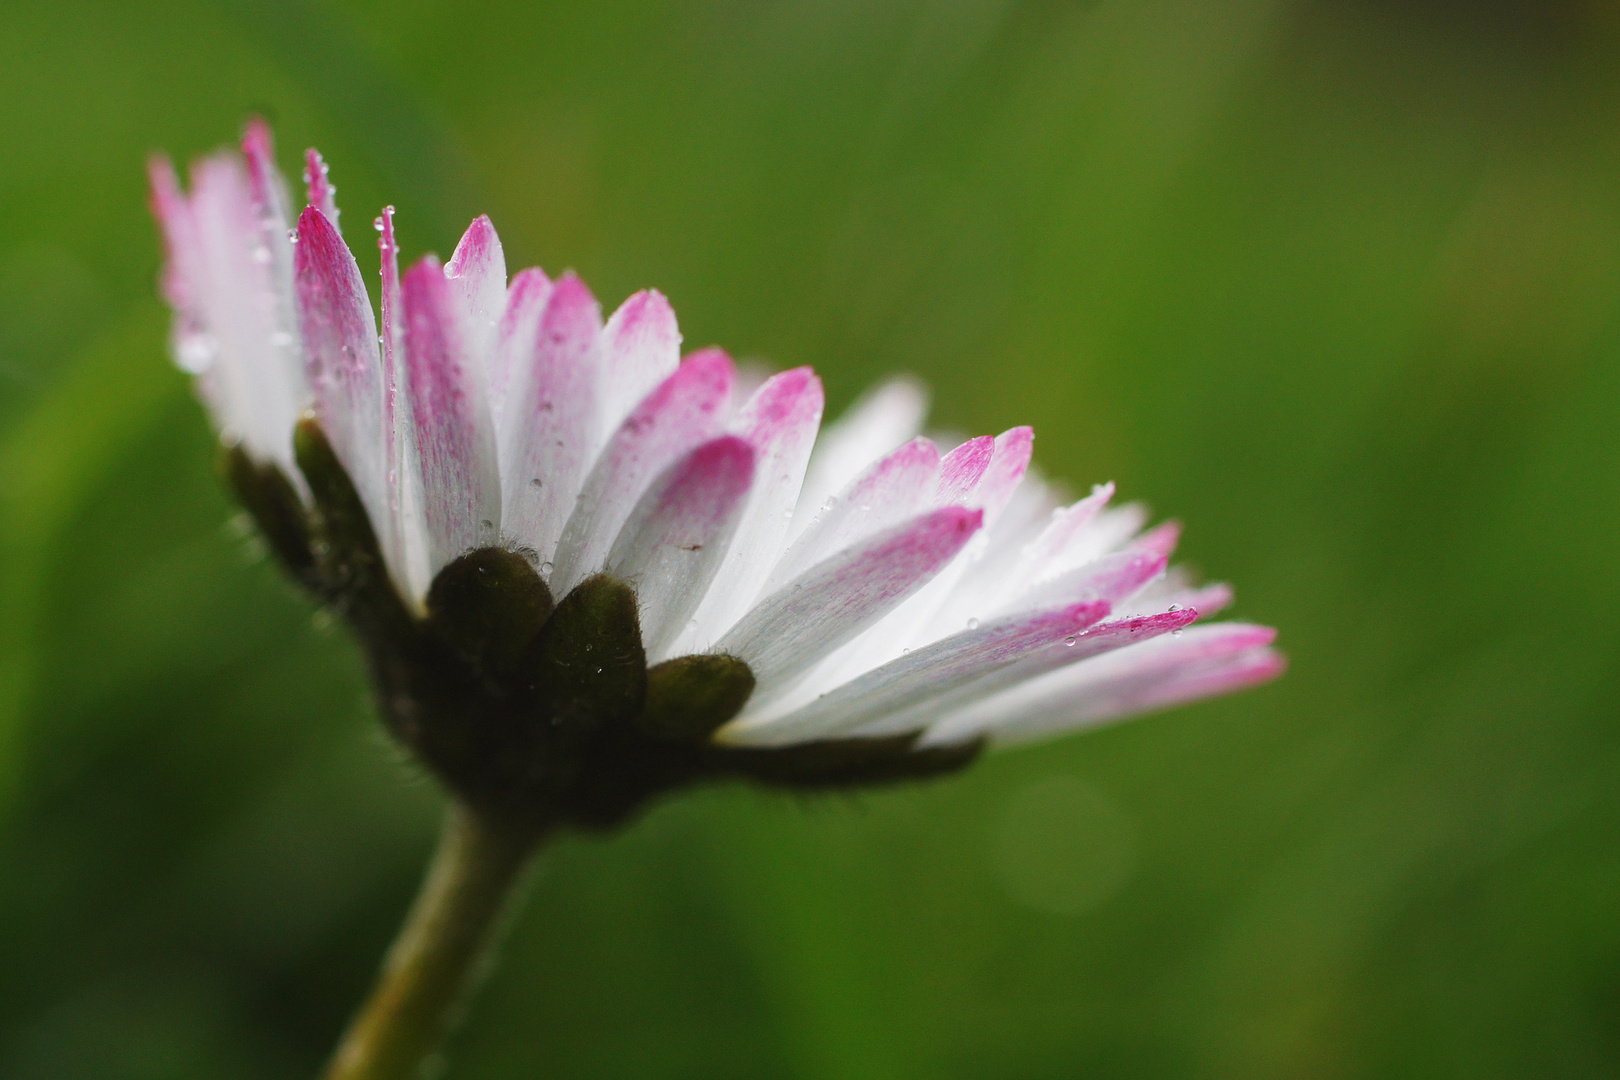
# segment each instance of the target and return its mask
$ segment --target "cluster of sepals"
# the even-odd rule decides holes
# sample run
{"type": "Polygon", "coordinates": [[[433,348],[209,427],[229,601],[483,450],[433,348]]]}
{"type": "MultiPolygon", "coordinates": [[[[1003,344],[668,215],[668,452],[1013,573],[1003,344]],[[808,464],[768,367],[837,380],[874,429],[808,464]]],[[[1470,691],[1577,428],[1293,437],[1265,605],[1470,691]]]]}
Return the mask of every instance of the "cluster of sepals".
{"type": "Polygon", "coordinates": [[[521,827],[609,827],[621,823],[658,794],[705,780],[738,777],[787,788],[836,789],[932,776],[960,770],[979,754],[984,740],[918,748],[921,732],[882,737],[829,739],[770,748],[722,745],[710,737],[747,703],[755,679],[744,661],[720,653],[679,656],[648,669],[633,588],[605,573],[589,577],[557,602],[525,552],[493,545],[464,553],[437,573],[420,616],[395,590],[361,499],[315,418],[305,417],[294,432],[295,460],[312,497],[310,506],[276,464],[257,461],[238,444],[224,450],[225,478],[278,560],[299,583],[351,627],[366,654],[384,721],[394,737],[471,807],[521,827]]]}

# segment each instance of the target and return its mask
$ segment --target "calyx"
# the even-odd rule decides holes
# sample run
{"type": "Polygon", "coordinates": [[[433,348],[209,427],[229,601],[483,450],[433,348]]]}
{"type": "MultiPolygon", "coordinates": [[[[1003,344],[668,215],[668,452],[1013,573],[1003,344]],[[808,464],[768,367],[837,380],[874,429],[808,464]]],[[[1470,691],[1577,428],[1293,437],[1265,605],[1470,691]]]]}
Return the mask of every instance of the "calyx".
{"type": "Polygon", "coordinates": [[[838,789],[921,778],[955,771],[976,758],[981,745],[918,748],[919,732],[887,737],[822,740],[772,748],[734,747],[715,742],[710,736],[741,710],[754,688],[754,677],[742,659],[716,654],[688,655],[647,668],[633,587],[605,574],[594,575],[557,601],[527,556],[501,546],[471,550],[444,567],[433,580],[421,615],[399,595],[388,573],[366,511],[316,419],[304,418],[294,432],[295,459],[311,493],[311,507],[277,466],[254,461],[240,446],[226,447],[223,472],[238,500],[256,521],[272,553],[297,582],[346,621],[366,653],[382,718],[393,736],[469,806],[520,827],[608,828],[622,823],[659,794],[699,782],[736,777],[796,789],[838,789]]]}

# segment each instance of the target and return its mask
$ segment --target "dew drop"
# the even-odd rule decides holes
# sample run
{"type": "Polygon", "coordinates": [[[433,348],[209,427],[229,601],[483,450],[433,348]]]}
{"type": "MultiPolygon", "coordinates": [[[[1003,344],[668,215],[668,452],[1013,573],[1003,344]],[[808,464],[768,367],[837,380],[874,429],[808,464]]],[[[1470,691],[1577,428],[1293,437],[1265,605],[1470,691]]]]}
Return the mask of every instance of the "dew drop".
{"type": "Polygon", "coordinates": [[[177,360],[182,368],[192,374],[199,374],[208,369],[218,354],[218,341],[212,335],[204,333],[187,334],[179,340],[177,346],[177,360]]]}
{"type": "Polygon", "coordinates": [[[689,632],[695,632],[698,627],[698,622],[696,618],[690,618],[686,625],[686,630],[689,632]]]}
{"type": "Polygon", "coordinates": [[[384,231],[385,225],[384,220],[382,216],[379,216],[374,219],[373,226],[375,230],[380,233],[384,231]]]}
{"type": "Polygon", "coordinates": [[[1180,628],[1175,630],[1171,631],[1171,636],[1175,638],[1181,637],[1183,632],[1180,628]]]}
{"type": "Polygon", "coordinates": [[[288,230],[288,238],[290,242],[295,244],[298,243],[300,238],[298,230],[295,228],[288,230]]]}
{"type": "Polygon", "coordinates": [[[966,625],[968,630],[975,630],[979,628],[980,624],[980,620],[976,617],[970,617],[967,621],[966,625]]]}
{"type": "Polygon", "coordinates": [[[1075,645],[1077,639],[1075,635],[1070,635],[1065,637],[1063,642],[1066,647],[1071,647],[1075,645]]]}
{"type": "Polygon", "coordinates": [[[542,574],[547,575],[551,574],[554,569],[554,563],[551,561],[545,561],[541,563],[540,570],[542,574]]]}
{"type": "Polygon", "coordinates": [[[1181,606],[1178,604],[1170,604],[1167,609],[1168,612],[1175,612],[1181,610],[1181,606]]]}

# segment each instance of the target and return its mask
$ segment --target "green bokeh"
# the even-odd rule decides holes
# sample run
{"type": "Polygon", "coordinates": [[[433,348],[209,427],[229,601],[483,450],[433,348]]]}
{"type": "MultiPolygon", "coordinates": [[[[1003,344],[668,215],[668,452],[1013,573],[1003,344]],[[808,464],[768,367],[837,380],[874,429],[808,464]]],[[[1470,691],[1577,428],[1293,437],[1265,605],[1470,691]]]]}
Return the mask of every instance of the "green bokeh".
{"type": "Polygon", "coordinates": [[[491,213],[513,266],[576,267],[608,305],[649,284],[672,296],[689,344],[820,368],[836,409],[882,372],[912,369],[935,385],[938,422],[973,433],[1034,422],[1043,467],[1082,486],[1104,478],[1188,523],[1184,557],[1239,588],[1239,615],[1280,626],[1293,670],[1268,689],[989,760],[964,777],[903,792],[803,802],[727,788],[669,802],[615,840],[566,840],[547,859],[448,1076],[593,1078],[1594,1077],[1620,1074],[1620,102],[1620,23],[1608,4],[1373,0],[809,0],[540,4],[298,0],[12,0],[0,10],[0,1076],[19,1079],[310,1076],[375,967],[431,844],[437,797],[374,732],[353,650],[257,557],[214,478],[210,435],[183,379],[168,366],[141,162],[160,147],[183,159],[227,141],[252,112],[275,121],[287,170],[310,142],[327,152],[354,238],[383,202],[397,203],[405,254],[449,250],[468,217],[491,213]]]}

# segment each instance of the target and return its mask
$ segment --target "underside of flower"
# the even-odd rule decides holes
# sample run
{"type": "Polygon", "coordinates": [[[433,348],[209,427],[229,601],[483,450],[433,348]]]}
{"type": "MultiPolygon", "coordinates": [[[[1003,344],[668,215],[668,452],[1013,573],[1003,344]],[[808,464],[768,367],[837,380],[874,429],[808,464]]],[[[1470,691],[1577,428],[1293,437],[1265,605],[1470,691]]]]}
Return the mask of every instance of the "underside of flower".
{"type": "Polygon", "coordinates": [[[823,432],[821,383],[808,368],[755,376],[715,348],[682,355],[673,309],[658,292],[636,293],[606,320],[578,277],[525,270],[508,279],[501,244],[487,218],[475,220],[447,264],[429,255],[400,275],[391,208],[377,219],[382,270],[377,312],[339,227],[333,189],[319,155],[307,155],[307,205],[292,228],[266,128],[251,124],[241,149],[199,161],[187,195],[165,161],[153,164],[154,203],[168,246],[164,290],[175,310],[175,347],[226,440],[229,483],[288,572],[346,619],[364,646],[390,730],[465,800],[513,819],[611,826],[661,791],[707,779],[739,776],[791,787],[845,786],[931,775],[961,767],[984,748],[1146,712],[1268,680],[1283,667],[1264,626],[1193,623],[1231,600],[1225,585],[1197,587],[1167,564],[1179,531],[1173,522],[1150,529],[1139,506],[1110,507],[1111,484],[1069,504],[1031,472],[1028,427],[942,447],[921,433],[926,395],[910,380],[884,383],[823,432]]]}
{"type": "Polygon", "coordinates": [[[920,732],[879,737],[818,740],[772,749],[718,744],[710,736],[740,711],[756,686],[747,663],[726,654],[692,654],[648,667],[633,587],[604,573],[590,576],[557,603],[529,557],[504,547],[477,548],[453,560],[435,577],[420,616],[395,592],[364,506],[316,420],[298,424],[294,458],[313,495],[307,507],[278,466],[256,465],[239,445],[225,450],[226,476],[289,572],[347,621],[365,649],[389,730],[466,802],[503,820],[539,829],[560,823],[593,829],[618,824],[655,794],[705,780],[740,777],[791,788],[839,788],[930,776],[959,769],[978,755],[983,739],[936,747],[916,747],[920,732]]]}

